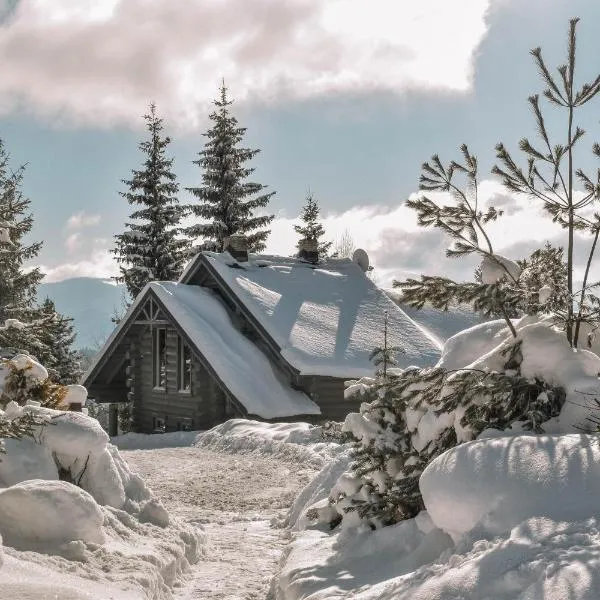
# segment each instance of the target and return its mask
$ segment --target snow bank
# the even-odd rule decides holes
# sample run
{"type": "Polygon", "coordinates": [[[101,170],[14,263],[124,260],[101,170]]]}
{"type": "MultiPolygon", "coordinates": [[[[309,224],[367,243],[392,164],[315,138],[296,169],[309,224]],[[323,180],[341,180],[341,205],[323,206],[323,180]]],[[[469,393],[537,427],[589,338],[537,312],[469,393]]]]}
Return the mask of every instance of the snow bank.
{"type": "Polygon", "coordinates": [[[280,459],[294,462],[305,461],[312,467],[320,468],[332,457],[336,456],[339,451],[339,444],[320,442],[322,435],[322,428],[301,422],[297,423],[267,423],[243,419],[232,419],[198,435],[194,444],[195,446],[221,452],[245,454],[251,454],[275,456],[280,459]]]}
{"type": "Polygon", "coordinates": [[[597,516],[600,487],[600,444],[596,435],[573,434],[500,436],[473,441],[450,450],[433,461],[422,475],[420,484],[427,511],[416,518],[372,532],[343,530],[332,533],[311,529],[297,532],[284,558],[275,587],[278,600],[323,600],[331,598],[354,600],[447,600],[452,597],[467,600],[562,600],[569,598],[580,600],[596,600],[600,595],[600,520],[597,516]]]}
{"type": "MultiPolygon", "coordinates": [[[[330,511],[328,498],[331,490],[340,477],[348,470],[351,462],[349,449],[340,448],[339,455],[326,464],[316,476],[300,491],[286,517],[285,524],[293,530],[303,530],[316,520],[311,518],[307,513],[310,509],[318,511],[330,511]]],[[[319,513],[317,520],[321,522],[328,522],[332,520],[319,513]]]]}
{"type": "Polygon", "coordinates": [[[193,445],[200,431],[177,431],[168,433],[152,434],[128,433],[112,437],[110,441],[121,450],[147,450],[163,448],[188,447],[193,445]]]}
{"type": "Polygon", "coordinates": [[[99,506],[87,492],[66,482],[56,481],[31,480],[0,490],[0,533],[5,543],[13,547],[27,550],[40,547],[54,546],[77,540],[88,543],[102,544],[106,540],[102,527],[104,516],[99,506]]]}
{"type": "Polygon", "coordinates": [[[192,563],[198,561],[204,539],[197,530],[173,520],[138,475],[133,472],[95,420],[81,413],[67,412],[10,402],[2,418],[14,419],[29,413],[45,423],[35,427],[32,438],[3,440],[6,453],[0,456],[0,533],[4,541],[5,564],[0,570],[0,598],[39,598],[46,597],[102,599],[143,598],[153,600],[172,600],[172,590],[192,563]],[[90,579],[104,583],[100,586],[87,584],[90,579]],[[51,578],[44,575],[49,569],[55,574],[51,578]],[[15,571],[24,574],[15,578],[15,571]]]}
{"type": "Polygon", "coordinates": [[[600,495],[600,444],[597,436],[573,434],[569,435],[525,435],[476,440],[451,449],[433,461],[424,471],[420,480],[420,487],[426,507],[435,524],[446,531],[455,539],[476,527],[493,535],[507,532],[527,518],[541,516],[568,521],[583,520],[597,514],[600,495]]]}

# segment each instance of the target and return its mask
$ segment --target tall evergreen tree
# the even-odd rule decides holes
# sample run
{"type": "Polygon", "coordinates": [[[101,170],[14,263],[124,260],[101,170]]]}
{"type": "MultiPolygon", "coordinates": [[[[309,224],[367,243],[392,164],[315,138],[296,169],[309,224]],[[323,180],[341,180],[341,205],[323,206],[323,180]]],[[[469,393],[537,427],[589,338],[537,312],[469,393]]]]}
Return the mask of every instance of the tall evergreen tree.
{"type": "Polygon", "coordinates": [[[24,171],[24,167],[19,168],[16,172],[12,172],[9,165],[10,158],[1,139],[0,141],[0,324],[9,319],[29,320],[35,308],[36,292],[43,275],[38,268],[24,270],[24,263],[37,256],[42,246],[41,242],[25,243],[24,239],[31,231],[33,224],[33,218],[29,210],[30,201],[23,194],[21,189],[24,171]]]}
{"type": "Polygon", "coordinates": [[[136,206],[123,233],[115,236],[116,244],[112,251],[120,265],[120,275],[114,280],[125,284],[131,297],[135,298],[149,281],[177,279],[182,270],[188,253],[189,241],[182,236],[180,223],[185,214],[185,208],[179,204],[177,196],[179,187],[172,169],[173,159],[166,156],[166,148],[172,139],[162,135],[163,126],[162,119],[157,116],[155,105],[151,103],[149,112],[144,117],[151,138],[140,143],[139,148],[147,156],[142,169],[132,171],[132,179],[122,181],[129,189],[121,194],[132,205],[136,206]]]}
{"type": "Polygon", "coordinates": [[[245,165],[261,150],[239,147],[247,128],[238,127],[238,120],[229,112],[232,101],[227,98],[227,89],[223,83],[220,90],[220,98],[214,101],[216,109],[209,117],[214,125],[203,135],[209,139],[194,163],[203,169],[201,187],[187,188],[200,202],[189,206],[190,211],[205,222],[196,224],[186,230],[187,235],[192,239],[204,238],[198,249],[222,251],[225,238],[233,234],[243,234],[247,236],[250,251],[263,251],[270,230],[264,229],[273,220],[274,215],[255,215],[258,209],[265,208],[274,192],[259,194],[266,186],[256,183],[245,181],[255,170],[245,165]]]}
{"type": "Polygon", "coordinates": [[[303,207],[300,217],[303,224],[294,226],[294,230],[301,236],[301,239],[310,239],[318,242],[318,248],[319,256],[327,256],[333,242],[318,241],[325,233],[323,226],[319,221],[320,209],[317,199],[310,192],[306,198],[306,203],[303,207]]]}
{"type": "Polygon", "coordinates": [[[72,323],[72,319],[59,314],[52,300],[47,297],[40,307],[41,315],[44,319],[44,327],[41,334],[41,340],[48,350],[37,357],[48,370],[53,381],[64,385],[77,383],[82,375],[81,366],[81,354],[72,347],[76,336],[72,323]]]}
{"type": "Polygon", "coordinates": [[[25,238],[31,231],[33,224],[33,217],[29,211],[30,201],[22,193],[24,166],[13,172],[10,167],[10,157],[3,143],[0,139],[0,347],[21,349],[35,355],[42,353],[46,349],[40,337],[44,324],[44,319],[39,313],[36,303],[36,292],[43,275],[38,268],[25,270],[24,264],[37,256],[42,246],[40,242],[26,243],[25,238]]]}

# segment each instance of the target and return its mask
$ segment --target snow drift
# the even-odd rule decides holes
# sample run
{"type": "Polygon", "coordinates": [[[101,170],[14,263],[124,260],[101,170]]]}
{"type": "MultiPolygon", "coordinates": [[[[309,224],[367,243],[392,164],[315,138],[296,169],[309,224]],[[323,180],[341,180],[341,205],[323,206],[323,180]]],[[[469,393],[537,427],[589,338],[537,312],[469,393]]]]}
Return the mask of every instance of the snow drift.
{"type": "MultiPolygon", "coordinates": [[[[138,475],[132,472],[97,421],[84,414],[44,408],[35,403],[20,405],[11,400],[0,413],[0,419],[9,423],[27,416],[36,417],[30,435],[19,439],[0,440],[4,451],[0,456],[0,535],[3,541],[4,564],[0,569],[0,598],[54,597],[99,599],[118,598],[170,599],[172,589],[192,563],[198,560],[201,551],[202,537],[199,532],[174,521],[138,475]],[[103,585],[87,584],[90,579],[103,585]]],[[[30,357],[26,357],[11,366],[24,369],[34,384],[48,375],[45,369],[30,357]]],[[[72,395],[82,399],[82,388],[78,385],[72,395]]],[[[4,389],[3,378],[8,370],[3,369],[0,379],[0,389],[4,389]]]]}

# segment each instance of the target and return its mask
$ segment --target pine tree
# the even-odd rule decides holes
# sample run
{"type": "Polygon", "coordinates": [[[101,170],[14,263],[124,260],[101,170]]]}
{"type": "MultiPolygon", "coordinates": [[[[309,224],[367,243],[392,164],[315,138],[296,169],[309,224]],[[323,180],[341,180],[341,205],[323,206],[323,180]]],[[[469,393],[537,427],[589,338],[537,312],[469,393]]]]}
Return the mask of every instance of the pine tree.
{"type": "MultiPolygon", "coordinates": [[[[542,97],[566,113],[566,139],[560,144],[553,143],[547,130],[538,94],[529,98],[541,144],[537,149],[525,137],[518,144],[527,159],[526,167],[520,167],[503,144],[496,145],[496,157],[500,163],[491,170],[508,190],[538,200],[550,217],[567,231],[565,286],[551,304],[543,303],[563,325],[567,339],[572,347],[578,347],[580,327],[583,322],[595,329],[600,325],[600,299],[590,293],[588,279],[600,232],[600,215],[588,216],[589,205],[600,198],[600,168],[593,179],[575,166],[573,150],[586,133],[573,123],[576,111],[600,93],[600,75],[575,90],[576,26],[579,19],[572,19],[569,26],[567,64],[558,67],[560,80],[553,78],[543,59],[540,47],[530,51],[545,86],[542,97]],[[573,284],[575,231],[588,232],[592,237],[582,288],[576,291],[573,284]],[[583,194],[579,196],[574,192],[577,179],[583,187],[583,194]]],[[[537,285],[518,264],[496,254],[485,229],[486,224],[500,216],[502,212],[492,207],[482,210],[478,201],[478,159],[463,145],[461,162],[452,161],[445,167],[437,155],[423,165],[420,183],[421,197],[407,201],[407,205],[417,211],[419,225],[439,228],[452,238],[453,244],[447,251],[447,256],[456,257],[472,254],[480,255],[488,269],[493,264],[498,275],[497,280],[471,283],[456,283],[446,278],[422,276],[421,281],[412,280],[394,283],[403,289],[404,299],[413,306],[420,307],[427,302],[439,308],[447,308],[451,301],[472,303],[474,308],[490,316],[502,314],[515,337],[516,333],[510,319],[523,303],[523,295],[540,294],[541,289],[528,289],[528,285],[537,285]],[[441,205],[433,198],[426,196],[429,191],[450,193],[454,200],[454,205],[441,205]],[[464,186],[458,181],[461,176],[465,179],[464,186]]],[[[552,265],[554,276],[560,276],[555,257],[548,254],[530,258],[542,268],[552,265]]],[[[592,146],[592,153],[600,158],[600,143],[592,146]]],[[[533,310],[531,304],[525,311],[533,310]]]]}
{"type": "Polygon", "coordinates": [[[0,139],[0,348],[14,348],[36,355],[46,351],[40,336],[44,326],[44,320],[39,314],[35,303],[37,288],[43,276],[38,268],[25,270],[24,264],[37,256],[42,246],[41,242],[25,243],[24,239],[31,231],[33,224],[33,217],[29,211],[30,201],[22,193],[22,184],[24,173],[24,166],[13,172],[9,166],[10,158],[3,143],[0,139]]]}
{"type": "Polygon", "coordinates": [[[139,148],[146,156],[142,170],[132,170],[132,179],[122,181],[129,189],[121,194],[132,205],[136,206],[123,233],[115,236],[116,245],[112,252],[120,266],[120,275],[115,280],[126,285],[131,298],[135,298],[148,282],[177,280],[182,270],[188,253],[189,241],[182,237],[180,223],[185,214],[185,208],[180,205],[177,196],[179,187],[172,169],[173,159],[166,156],[166,148],[172,139],[162,135],[162,120],[157,116],[155,105],[151,103],[149,112],[144,117],[151,138],[140,143],[139,148]]]}
{"type": "Polygon", "coordinates": [[[72,319],[58,313],[52,300],[46,298],[40,309],[45,325],[41,334],[42,340],[48,351],[37,357],[47,369],[53,381],[64,385],[77,383],[81,377],[81,354],[72,347],[76,336],[72,323],[72,319]]]}
{"type": "Polygon", "coordinates": [[[37,288],[43,276],[38,267],[25,271],[23,263],[36,257],[41,249],[42,242],[24,243],[24,239],[31,231],[34,219],[29,211],[30,200],[22,195],[21,187],[25,167],[21,167],[15,172],[11,172],[9,165],[10,157],[0,139],[0,325],[7,319],[18,319],[26,322],[34,311],[37,288]]]}
{"type": "Polygon", "coordinates": [[[294,226],[294,230],[301,236],[301,239],[308,239],[318,241],[318,253],[321,258],[327,256],[333,242],[319,241],[325,233],[323,226],[319,221],[320,209],[317,199],[310,192],[306,198],[306,204],[303,206],[300,218],[303,224],[294,226]]]}
{"type": "Polygon", "coordinates": [[[220,90],[220,98],[214,101],[216,109],[209,117],[214,124],[204,135],[208,140],[198,159],[192,162],[203,169],[201,187],[186,188],[200,201],[187,207],[193,214],[204,221],[187,229],[186,233],[191,239],[204,238],[198,249],[203,250],[223,251],[224,239],[232,234],[243,234],[247,236],[249,249],[257,253],[265,248],[265,241],[271,230],[263,229],[270,224],[274,215],[256,215],[257,210],[265,208],[274,192],[259,194],[267,186],[246,181],[249,176],[254,172],[254,168],[248,168],[245,164],[257,154],[259,150],[239,147],[247,128],[238,127],[238,120],[229,112],[232,101],[227,98],[227,89],[223,83],[220,90]]]}

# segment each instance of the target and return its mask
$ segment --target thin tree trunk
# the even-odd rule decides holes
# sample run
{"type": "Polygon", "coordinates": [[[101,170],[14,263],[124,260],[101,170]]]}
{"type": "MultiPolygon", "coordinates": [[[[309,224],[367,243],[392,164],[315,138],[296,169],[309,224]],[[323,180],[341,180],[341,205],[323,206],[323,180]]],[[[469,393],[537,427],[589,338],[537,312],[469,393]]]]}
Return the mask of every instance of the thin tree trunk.
{"type": "Polygon", "coordinates": [[[572,140],[573,111],[572,98],[572,92],[569,92],[569,99],[568,145],[568,187],[567,191],[568,211],[568,248],[567,259],[568,279],[567,283],[568,287],[567,324],[566,333],[569,344],[573,347],[573,264],[574,238],[573,189],[573,163],[572,140]]]}
{"type": "Polygon", "coordinates": [[[586,266],[580,300],[580,303],[577,316],[575,323],[575,330],[573,342],[573,347],[577,349],[583,305],[584,302],[586,287],[592,260],[594,255],[596,246],[600,232],[600,225],[596,229],[592,246],[590,250],[586,266]]]}

